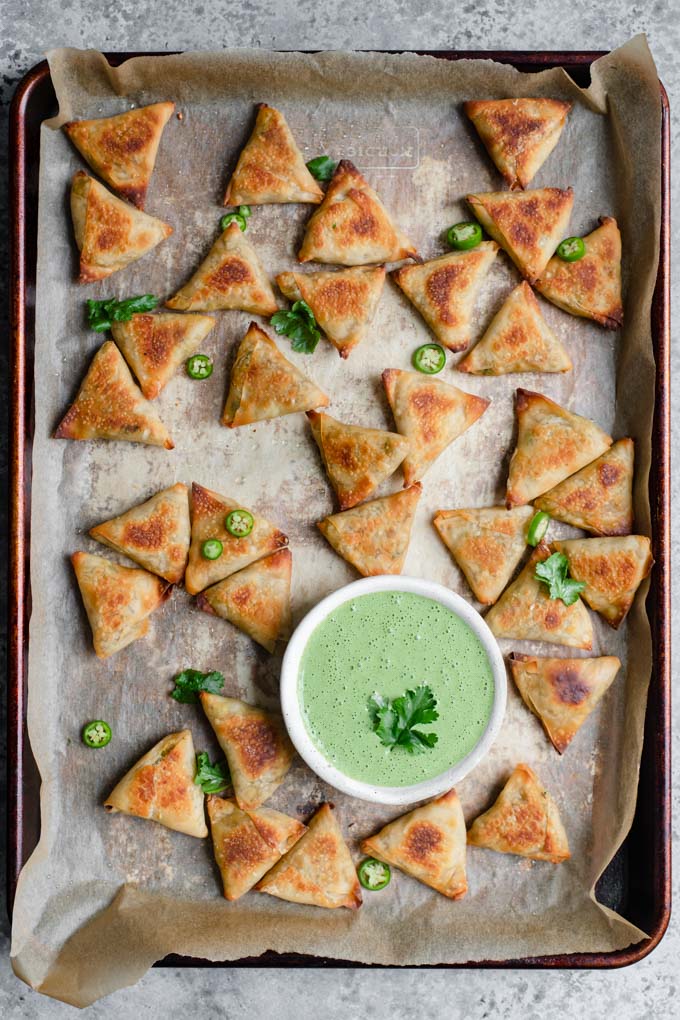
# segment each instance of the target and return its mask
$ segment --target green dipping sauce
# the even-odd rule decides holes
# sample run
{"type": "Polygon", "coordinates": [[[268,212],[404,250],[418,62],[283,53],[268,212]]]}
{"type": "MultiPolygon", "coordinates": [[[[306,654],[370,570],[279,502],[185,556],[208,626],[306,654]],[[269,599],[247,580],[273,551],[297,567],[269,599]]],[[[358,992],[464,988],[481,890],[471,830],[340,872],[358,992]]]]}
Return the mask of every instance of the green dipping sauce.
{"type": "Polygon", "coordinates": [[[302,657],[297,688],[303,717],[312,742],[336,768],[349,777],[377,786],[407,786],[437,776],[464,758],[476,746],[488,723],[494,702],[494,682],[491,664],[482,644],[469,625],[439,602],[413,593],[393,591],[368,594],[346,601],[327,616],[311,634],[302,657]],[[373,731],[367,701],[374,691],[392,699],[421,684],[429,685],[436,699],[439,719],[418,728],[439,735],[434,747],[415,755],[402,747],[386,748],[373,731]]]}

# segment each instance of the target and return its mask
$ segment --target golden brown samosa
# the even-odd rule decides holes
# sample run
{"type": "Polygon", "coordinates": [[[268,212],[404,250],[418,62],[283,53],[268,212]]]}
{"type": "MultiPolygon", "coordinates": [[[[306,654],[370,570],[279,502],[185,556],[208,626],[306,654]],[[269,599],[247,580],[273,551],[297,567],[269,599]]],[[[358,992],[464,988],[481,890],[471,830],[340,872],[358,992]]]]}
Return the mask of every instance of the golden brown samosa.
{"type": "Polygon", "coordinates": [[[145,397],[150,400],[157,396],[182,364],[194,353],[215,324],[214,318],[205,315],[168,313],[148,314],[135,314],[128,322],[111,322],[111,334],[136,378],[145,397]]]}
{"type": "Polygon", "coordinates": [[[108,813],[121,813],[155,821],[175,831],[201,838],[208,835],[203,806],[204,796],[200,786],[195,783],[196,765],[194,747],[191,730],[185,730],[169,734],[152,747],[127,773],[116,786],[103,804],[108,813]]]}
{"type": "Polygon", "coordinates": [[[111,117],[69,122],[63,125],[65,132],[87,162],[98,175],[127,200],[140,209],[144,208],[146,194],[154,168],[158,149],[164,128],[175,109],[174,102],[160,102],[132,109],[111,117]]]}
{"type": "Polygon", "coordinates": [[[566,555],[569,561],[569,572],[574,579],[586,583],[581,598],[613,627],[618,628],[630,609],[638,587],[650,571],[654,563],[649,539],[639,534],[617,537],[603,537],[558,541],[554,543],[556,549],[566,555]]]}
{"type": "Polygon", "coordinates": [[[328,414],[309,411],[307,415],[329,479],[338,497],[341,510],[348,509],[367,499],[381,483],[395,471],[409,451],[409,440],[396,433],[342,423],[328,414]]]}
{"type": "Polygon", "coordinates": [[[362,852],[397,867],[451,899],[457,900],[463,897],[468,889],[466,877],[466,828],[462,809],[456,790],[451,790],[438,798],[403,815],[387,825],[375,835],[364,840],[361,845],[362,852]]]}
{"type": "Polygon", "coordinates": [[[472,322],[475,303],[484,280],[498,251],[498,245],[492,241],[480,243],[477,247],[468,251],[452,252],[419,264],[404,266],[392,272],[391,276],[423,317],[439,341],[454,352],[466,350],[472,337],[472,322]]]}
{"type": "Polygon", "coordinates": [[[236,699],[201,691],[199,699],[227,760],[236,799],[240,808],[249,811],[257,808],[267,800],[282,783],[292,763],[294,751],[280,717],[236,699]]]}

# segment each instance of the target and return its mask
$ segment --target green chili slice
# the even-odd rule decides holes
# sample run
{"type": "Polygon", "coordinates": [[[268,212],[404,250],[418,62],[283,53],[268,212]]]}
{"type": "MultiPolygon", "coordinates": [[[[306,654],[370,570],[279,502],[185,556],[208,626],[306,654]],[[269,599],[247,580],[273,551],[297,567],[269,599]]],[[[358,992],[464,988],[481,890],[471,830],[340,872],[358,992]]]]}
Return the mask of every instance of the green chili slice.
{"type": "Polygon", "coordinates": [[[251,207],[246,205],[242,205],[238,207],[238,211],[229,213],[223,216],[220,221],[220,228],[223,232],[232,222],[236,222],[242,232],[245,232],[247,228],[247,221],[252,212],[251,207]]]}
{"type": "Polygon", "coordinates": [[[203,557],[209,560],[215,560],[219,558],[223,551],[223,543],[217,539],[208,539],[202,543],[201,552],[203,557]]]}
{"type": "Polygon", "coordinates": [[[557,248],[556,253],[559,258],[567,262],[574,262],[580,260],[586,253],[586,248],[584,240],[581,237],[576,236],[565,239],[561,242],[557,248]]]}
{"type": "Polygon", "coordinates": [[[426,374],[437,374],[444,368],[446,361],[446,353],[443,347],[435,343],[428,343],[417,348],[412,357],[412,364],[419,371],[426,374]]]}
{"type": "Polygon", "coordinates": [[[527,533],[527,542],[531,547],[536,547],[546,534],[551,519],[548,513],[541,511],[537,511],[532,518],[527,533]]]}
{"type": "Polygon", "coordinates": [[[366,858],[358,867],[357,872],[360,883],[364,888],[370,891],[378,891],[386,887],[389,883],[391,879],[391,870],[389,865],[374,858],[366,858]]]}
{"type": "Polygon", "coordinates": [[[100,748],[105,746],[112,740],[112,731],[110,725],[103,720],[95,720],[85,725],[82,731],[82,739],[84,744],[91,748],[100,748]]]}
{"type": "Polygon", "coordinates": [[[469,250],[477,246],[482,241],[483,235],[482,230],[478,223],[471,221],[467,221],[454,224],[447,232],[447,239],[448,243],[452,249],[464,251],[469,250]]]}
{"type": "Polygon", "coordinates": [[[232,510],[226,517],[224,524],[227,531],[233,536],[237,538],[246,537],[253,531],[254,521],[253,515],[249,511],[242,509],[232,510]]]}
{"type": "Polygon", "coordinates": [[[213,369],[213,363],[209,356],[202,354],[196,354],[186,360],[186,370],[188,375],[195,380],[201,380],[206,379],[212,375],[213,369]]]}

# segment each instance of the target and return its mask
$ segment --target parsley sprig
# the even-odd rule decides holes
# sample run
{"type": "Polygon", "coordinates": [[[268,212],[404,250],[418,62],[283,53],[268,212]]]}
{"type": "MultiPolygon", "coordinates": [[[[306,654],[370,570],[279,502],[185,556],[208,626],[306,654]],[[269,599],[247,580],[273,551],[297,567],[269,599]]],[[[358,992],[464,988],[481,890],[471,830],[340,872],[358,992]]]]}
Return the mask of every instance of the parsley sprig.
{"type": "Polygon", "coordinates": [[[585,584],[570,577],[568,559],[563,553],[555,552],[545,560],[536,564],[535,579],[546,584],[549,589],[549,598],[554,599],[561,599],[566,606],[570,606],[578,600],[580,592],[584,590],[585,584]]]}
{"type": "Polygon", "coordinates": [[[312,159],[306,163],[307,168],[312,175],[317,181],[326,182],[330,180],[333,176],[337,166],[336,162],[326,155],[322,155],[312,159]]]}
{"type": "Polygon", "coordinates": [[[224,674],[217,671],[202,672],[194,669],[185,669],[174,678],[175,687],[170,696],[182,703],[198,703],[198,692],[205,691],[215,694],[221,694],[225,680],[224,674]]]}
{"type": "Polygon", "coordinates": [[[196,775],[193,782],[200,786],[204,794],[220,793],[227,789],[231,786],[230,772],[226,761],[211,763],[208,752],[198,752],[196,756],[196,775]]]}
{"type": "Polygon", "coordinates": [[[119,300],[114,298],[99,300],[87,299],[87,308],[88,326],[99,333],[109,330],[113,322],[125,322],[130,320],[134,314],[152,311],[158,305],[158,299],[149,293],[127,299],[119,300]]]}
{"type": "Polygon", "coordinates": [[[298,300],[292,306],[290,310],[276,312],[271,318],[271,323],[279,335],[286,335],[291,339],[293,350],[300,353],[312,354],[316,348],[321,336],[314,314],[308,304],[302,300],[298,300]]]}
{"type": "Polygon", "coordinates": [[[369,713],[374,731],[383,745],[393,750],[396,746],[403,747],[410,753],[421,753],[437,744],[438,736],[434,733],[425,733],[413,727],[433,722],[439,718],[436,700],[429,685],[421,685],[413,690],[407,690],[404,695],[393,699],[386,698],[376,692],[369,699],[369,713]]]}

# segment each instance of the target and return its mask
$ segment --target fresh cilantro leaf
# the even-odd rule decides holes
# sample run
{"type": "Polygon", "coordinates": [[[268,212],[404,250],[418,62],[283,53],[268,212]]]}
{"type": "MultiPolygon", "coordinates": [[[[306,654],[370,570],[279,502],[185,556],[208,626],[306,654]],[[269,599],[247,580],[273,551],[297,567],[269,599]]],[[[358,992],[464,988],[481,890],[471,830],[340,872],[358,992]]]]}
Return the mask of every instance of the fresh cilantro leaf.
{"type": "Polygon", "coordinates": [[[198,703],[198,692],[205,691],[215,694],[221,694],[225,680],[224,675],[217,671],[203,672],[193,669],[185,669],[174,678],[175,687],[170,695],[177,701],[183,703],[198,703]]]}
{"type": "Polygon", "coordinates": [[[435,722],[439,717],[436,700],[429,685],[420,685],[414,690],[407,690],[404,695],[393,699],[385,698],[376,691],[369,699],[368,709],[373,729],[383,745],[393,749],[397,746],[403,747],[410,753],[420,753],[436,744],[439,737],[434,733],[423,733],[414,726],[435,722]]]}
{"type": "Polygon", "coordinates": [[[158,300],[155,296],[148,294],[122,300],[112,299],[95,300],[87,299],[87,314],[89,327],[98,332],[103,332],[111,328],[112,322],[117,321],[129,321],[134,314],[151,311],[157,307],[158,300]]]}
{"type": "Polygon", "coordinates": [[[247,228],[247,221],[250,216],[252,211],[249,205],[240,205],[237,212],[229,213],[223,216],[220,221],[220,228],[223,232],[232,222],[236,222],[242,232],[245,232],[247,228]]]}
{"type": "Polygon", "coordinates": [[[293,350],[301,353],[312,354],[316,348],[321,336],[313,313],[307,302],[298,299],[289,310],[277,312],[271,318],[271,323],[279,335],[286,335],[291,339],[293,350]]]}
{"type": "Polygon", "coordinates": [[[328,182],[333,176],[337,166],[336,162],[326,155],[322,155],[311,160],[306,163],[307,168],[316,180],[322,182],[328,182]]]}
{"type": "Polygon", "coordinates": [[[585,589],[585,584],[570,577],[568,559],[563,553],[555,552],[545,560],[536,564],[535,579],[544,583],[548,586],[550,599],[561,599],[565,605],[569,606],[576,602],[580,593],[585,589]]]}
{"type": "Polygon", "coordinates": [[[230,772],[226,761],[211,763],[208,752],[198,752],[196,756],[196,775],[193,782],[200,786],[204,794],[219,793],[227,789],[231,786],[230,772]]]}

